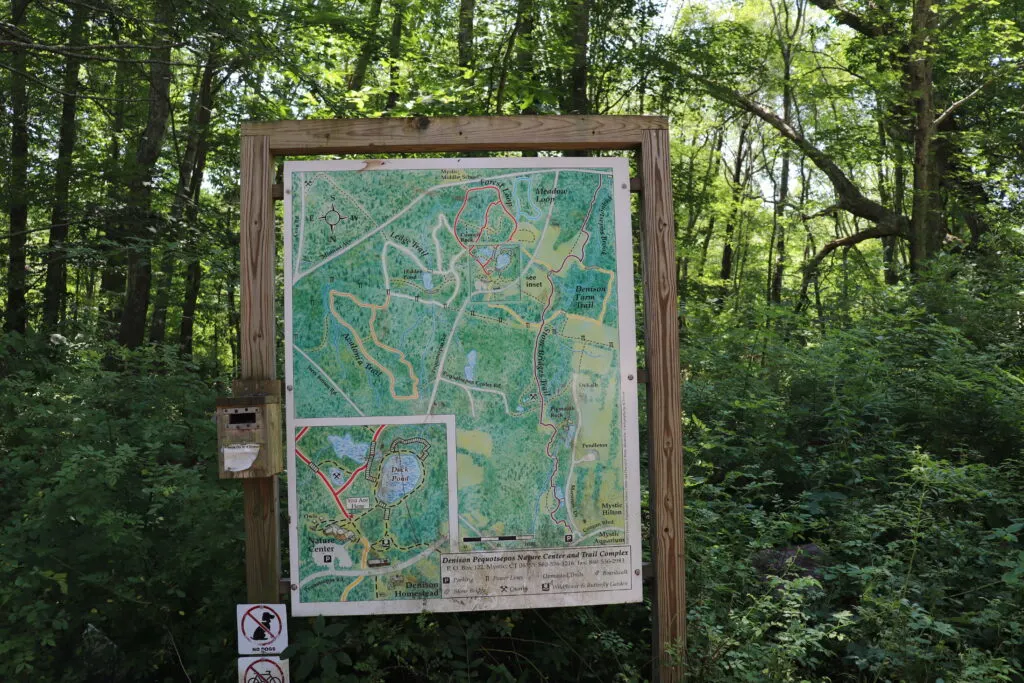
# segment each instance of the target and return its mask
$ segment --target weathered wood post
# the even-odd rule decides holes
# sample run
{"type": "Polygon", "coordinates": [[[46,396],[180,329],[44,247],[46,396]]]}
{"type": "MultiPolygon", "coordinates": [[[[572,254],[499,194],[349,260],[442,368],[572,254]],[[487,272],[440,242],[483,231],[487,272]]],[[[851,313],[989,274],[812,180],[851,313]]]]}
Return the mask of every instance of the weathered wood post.
{"type": "MultiPolygon", "coordinates": [[[[276,373],[276,331],[274,307],[276,256],[275,250],[276,238],[271,185],[273,164],[269,137],[264,135],[247,135],[243,133],[241,145],[240,234],[241,339],[240,348],[240,379],[234,383],[234,395],[273,393],[280,395],[279,382],[274,381],[276,373]]],[[[246,577],[249,602],[277,602],[280,571],[279,491],[277,473],[255,472],[256,476],[243,479],[246,543],[246,577]]],[[[267,436],[280,442],[283,432],[267,436]]]]}
{"type": "Polygon", "coordinates": [[[646,364],[648,383],[648,456],[650,460],[650,501],[655,580],[654,644],[658,657],[658,679],[663,683],[682,681],[682,667],[671,666],[666,653],[670,648],[679,648],[680,656],[685,653],[685,556],[684,552],[681,393],[674,215],[670,170],[668,129],[642,131],[640,174],[642,196],[641,229],[642,278],[644,287],[646,364]]]}

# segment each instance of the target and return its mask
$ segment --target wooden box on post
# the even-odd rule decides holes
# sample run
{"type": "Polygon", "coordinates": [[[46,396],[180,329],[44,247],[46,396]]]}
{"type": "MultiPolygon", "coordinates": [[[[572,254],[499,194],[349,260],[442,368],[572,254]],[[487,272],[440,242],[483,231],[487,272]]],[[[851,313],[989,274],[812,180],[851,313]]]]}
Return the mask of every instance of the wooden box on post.
{"type": "Polygon", "coordinates": [[[217,399],[216,412],[219,474],[220,478],[246,479],[271,476],[283,472],[283,430],[280,382],[276,380],[262,381],[236,380],[233,385],[235,396],[217,399]]]}

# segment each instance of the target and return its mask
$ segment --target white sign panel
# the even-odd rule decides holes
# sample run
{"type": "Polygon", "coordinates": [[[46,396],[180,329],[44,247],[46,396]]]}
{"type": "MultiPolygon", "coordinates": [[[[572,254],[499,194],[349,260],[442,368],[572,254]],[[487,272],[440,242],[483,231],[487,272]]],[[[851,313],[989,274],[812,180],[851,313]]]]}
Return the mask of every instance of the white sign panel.
{"type": "Polygon", "coordinates": [[[288,645],[287,614],[284,604],[239,604],[236,608],[236,624],[238,653],[242,655],[265,654],[280,654],[288,645]]]}
{"type": "Polygon", "coordinates": [[[290,683],[289,664],[287,660],[282,660],[277,657],[238,657],[238,683],[290,683]]]}
{"type": "Polygon", "coordinates": [[[286,162],[285,169],[285,308],[289,511],[293,613],[298,616],[501,609],[628,602],[642,600],[635,326],[628,162],[623,158],[533,158],[286,162]]]}

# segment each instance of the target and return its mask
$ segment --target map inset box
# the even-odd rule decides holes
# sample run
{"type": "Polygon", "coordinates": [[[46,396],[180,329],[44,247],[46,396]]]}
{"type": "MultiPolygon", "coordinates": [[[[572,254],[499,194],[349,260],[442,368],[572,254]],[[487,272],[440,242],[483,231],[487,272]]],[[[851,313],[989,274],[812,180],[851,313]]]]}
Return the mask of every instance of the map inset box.
{"type": "Polygon", "coordinates": [[[385,422],[379,419],[321,419],[299,427],[294,435],[293,467],[297,489],[305,491],[297,506],[296,539],[301,580],[297,581],[301,607],[296,615],[316,613],[316,603],[334,603],[341,599],[355,602],[407,600],[440,597],[439,554],[450,549],[450,530],[455,522],[455,438],[454,415],[394,417],[385,422]]]}
{"type": "Polygon", "coordinates": [[[465,261],[463,273],[471,294],[471,303],[502,303],[519,302],[521,298],[521,249],[519,244],[481,244],[476,247],[465,261]]]}

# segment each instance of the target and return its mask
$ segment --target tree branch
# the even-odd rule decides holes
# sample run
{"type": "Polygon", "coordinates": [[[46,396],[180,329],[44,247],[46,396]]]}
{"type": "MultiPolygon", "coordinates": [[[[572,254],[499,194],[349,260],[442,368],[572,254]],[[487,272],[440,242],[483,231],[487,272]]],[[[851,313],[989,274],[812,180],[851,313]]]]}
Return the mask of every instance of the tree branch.
{"type": "Polygon", "coordinates": [[[839,22],[868,37],[875,38],[882,37],[888,32],[885,26],[875,24],[858,15],[839,6],[837,0],[809,0],[812,4],[829,13],[839,22]]]}
{"type": "MultiPolygon", "coordinates": [[[[954,102],[936,117],[932,125],[933,129],[937,129],[943,123],[954,113],[967,102],[979,94],[1002,74],[998,72],[992,74],[981,83],[978,87],[962,98],[954,102]]],[[[1024,62],[1018,62],[1015,66],[1018,71],[1024,66],[1024,62]]]]}
{"type": "Polygon", "coordinates": [[[713,97],[755,115],[770,125],[791,142],[825,174],[831,182],[836,194],[838,207],[879,225],[893,226],[897,231],[905,230],[906,219],[901,215],[887,208],[880,203],[866,197],[832,158],[806,139],[801,133],[775,113],[763,105],[727,87],[715,83],[701,76],[691,76],[704,86],[713,97]]]}
{"type": "Polygon", "coordinates": [[[829,254],[838,249],[851,247],[869,239],[903,235],[899,225],[888,224],[872,227],[834,240],[827,243],[809,260],[803,266],[803,280],[795,311],[799,312],[807,302],[807,292],[810,284],[814,279],[821,263],[829,254]]]}

